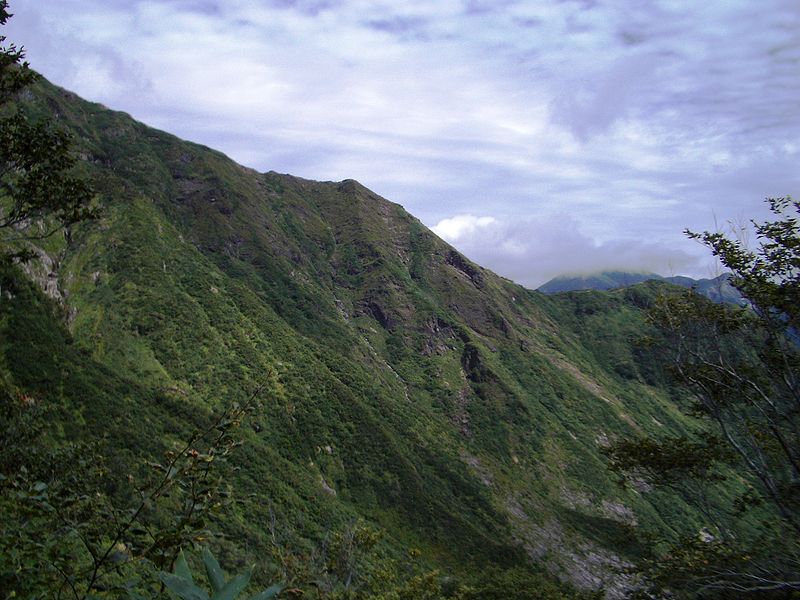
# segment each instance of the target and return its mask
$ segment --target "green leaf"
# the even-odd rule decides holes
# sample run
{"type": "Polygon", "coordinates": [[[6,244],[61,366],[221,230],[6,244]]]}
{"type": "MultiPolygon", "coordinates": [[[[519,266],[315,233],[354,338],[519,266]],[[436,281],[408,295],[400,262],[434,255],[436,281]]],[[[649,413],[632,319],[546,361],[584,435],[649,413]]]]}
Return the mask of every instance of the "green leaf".
{"type": "Polygon", "coordinates": [[[267,600],[276,596],[282,590],[284,586],[281,584],[274,584],[267,589],[251,597],[249,600],[267,600]]]}
{"type": "Polygon", "coordinates": [[[184,600],[209,600],[208,593],[195,585],[189,580],[180,576],[163,572],[159,573],[160,578],[167,588],[184,600]]]}
{"type": "Polygon", "coordinates": [[[235,577],[228,582],[223,588],[223,589],[213,595],[211,600],[233,600],[248,585],[251,575],[250,570],[246,573],[235,577]]]}
{"type": "Polygon", "coordinates": [[[182,549],[179,553],[175,563],[174,570],[174,574],[187,580],[192,583],[193,581],[192,575],[184,555],[182,549]]]}
{"type": "Polygon", "coordinates": [[[213,592],[216,593],[223,589],[226,584],[224,574],[218,562],[208,548],[204,546],[202,554],[208,578],[212,586],[213,592]]]}

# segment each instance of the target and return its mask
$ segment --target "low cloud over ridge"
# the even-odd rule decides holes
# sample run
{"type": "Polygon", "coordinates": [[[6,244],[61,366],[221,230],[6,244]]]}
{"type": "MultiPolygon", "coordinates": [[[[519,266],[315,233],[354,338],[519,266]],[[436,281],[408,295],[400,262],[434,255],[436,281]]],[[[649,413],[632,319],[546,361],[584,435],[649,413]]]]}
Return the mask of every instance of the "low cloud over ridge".
{"type": "Polygon", "coordinates": [[[512,221],[499,220],[493,217],[464,214],[440,221],[432,230],[471,259],[518,283],[534,289],[556,276],[564,274],[587,274],[603,270],[652,271],[667,275],[690,272],[697,273],[703,262],[697,257],[657,243],[648,243],[633,239],[599,242],[581,232],[578,222],[568,215],[553,215],[534,217],[516,218],[512,221]]]}

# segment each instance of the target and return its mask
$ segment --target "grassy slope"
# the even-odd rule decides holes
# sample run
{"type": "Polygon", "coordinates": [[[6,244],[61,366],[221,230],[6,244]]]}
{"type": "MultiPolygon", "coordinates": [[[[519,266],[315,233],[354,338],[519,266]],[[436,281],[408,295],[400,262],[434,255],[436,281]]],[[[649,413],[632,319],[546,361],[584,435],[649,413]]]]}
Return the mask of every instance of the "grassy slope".
{"type": "Polygon", "coordinates": [[[273,503],[296,545],[313,543],[359,514],[388,531],[387,549],[418,546],[428,560],[452,569],[469,562],[512,564],[533,556],[582,585],[595,585],[618,555],[632,559],[640,549],[630,542],[629,522],[634,514],[639,527],[664,533],[680,520],[697,519],[678,498],[618,490],[597,451],[604,440],[637,432],[676,431],[688,426],[663,390],[652,365],[638,355],[632,342],[645,332],[638,299],[628,292],[549,298],[524,289],[467,261],[403,210],[352,181],[321,183],[241,168],[221,154],[152,129],[43,83],[32,101],[34,111],[53,112],[72,130],[106,207],[101,221],[73,229],[70,239],[50,246],[70,314],[69,329],[52,339],[9,340],[29,326],[4,322],[5,366],[19,388],[57,395],[89,436],[105,422],[110,446],[134,455],[156,453],[187,428],[183,423],[248,395],[257,385],[267,382],[257,426],[247,434],[235,487],[246,501],[221,525],[234,539],[247,539],[244,562],[265,554],[269,539],[261,524],[268,522],[267,500],[273,503]],[[71,365],[66,370],[18,351],[46,351],[71,365]],[[74,377],[100,391],[83,390],[74,377]]]}

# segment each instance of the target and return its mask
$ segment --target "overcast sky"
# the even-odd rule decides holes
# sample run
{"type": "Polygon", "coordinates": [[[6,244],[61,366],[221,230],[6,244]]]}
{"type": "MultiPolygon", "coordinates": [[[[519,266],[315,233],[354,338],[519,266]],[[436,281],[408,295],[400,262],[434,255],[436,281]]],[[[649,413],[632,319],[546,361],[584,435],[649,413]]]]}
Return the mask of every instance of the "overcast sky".
{"type": "Polygon", "coordinates": [[[322,180],[354,179],[401,205],[475,261],[533,288],[559,273],[615,268],[709,276],[705,249],[683,237],[683,228],[713,229],[729,219],[765,218],[763,197],[800,193],[800,0],[564,0],[10,0],[15,15],[6,28],[9,39],[25,46],[32,66],[59,85],[177,135],[221,150],[244,165],[322,180]]]}

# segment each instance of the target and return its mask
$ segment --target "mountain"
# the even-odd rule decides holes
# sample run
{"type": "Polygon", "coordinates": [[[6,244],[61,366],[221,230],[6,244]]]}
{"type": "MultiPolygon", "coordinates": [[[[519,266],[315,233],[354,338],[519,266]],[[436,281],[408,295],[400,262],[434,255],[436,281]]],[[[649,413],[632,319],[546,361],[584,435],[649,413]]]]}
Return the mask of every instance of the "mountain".
{"type": "Polygon", "coordinates": [[[694,289],[698,293],[716,302],[723,302],[739,305],[742,301],[742,296],[730,283],[730,276],[726,273],[713,278],[694,279],[683,276],[664,277],[654,273],[644,273],[621,271],[604,271],[588,275],[564,275],[554,278],[537,288],[541,293],[552,294],[572,291],[589,290],[610,290],[629,286],[650,280],[656,280],[665,281],[686,288],[694,289]]]}
{"type": "Polygon", "coordinates": [[[745,301],[740,293],[730,282],[730,274],[723,274],[714,278],[704,278],[697,280],[686,277],[676,276],[664,278],[664,280],[679,286],[691,289],[715,302],[721,302],[731,304],[740,305],[745,301]]]}
{"type": "Polygon", "coordinates": [[[539,572],[557,590],[550,576],[583,590],[603,589],[614,598],[632,584],[620,568],[647,554],[639,538],[673,535],[679,524],[704,525],[704,518],[674,493],[619,488],[600,451],[622,435],[692,432],[694,424],[677,409],[654,352],[635,343],[651,332],[642,312],[669,284],[651,281],[625,289],[550,297],[512,283],[469,261],[400,207],[353,181],[319,182],[241,167],[217,151],[175,138],[42,81],[25,100],[29,113],[54,115],[74,135],[84,171],[98,191],[103,215],[35,248],[39,258],[24,269],[4,264],[0,280],[0,381],[8,394],[54,411],[45,434],[50,444],[87,443],[99,446],[110,465],[105,486],[110,498],[136,465],[153,463],[219,412],[256,394],[259,406],[248,421],[226,477],[234,503],[208,519],[214,551],[233,566],[257,565],[255,576],[265,583],[280,577],[321,593],[345,582],[369,586],[381,561],[404,561],[412,553],[425,566],[467,582],[486,580],[489,573],[539,572]],[[336,568],[319,566],[335,541],[352,532],[355,522],[380,533],[372,551],[335,583],[336,568]]]}
{"type": "Polygon", "coordinates": [[[604,271],[586,275],[563,275],[555,277],[539,287],[538,291],[547,294],[552,294],[571,291],[588,290],[608,290],[620,288],[651,280],[659,280],[664,278],[654,273],[644,272],[612,271],[604,271]]]}

